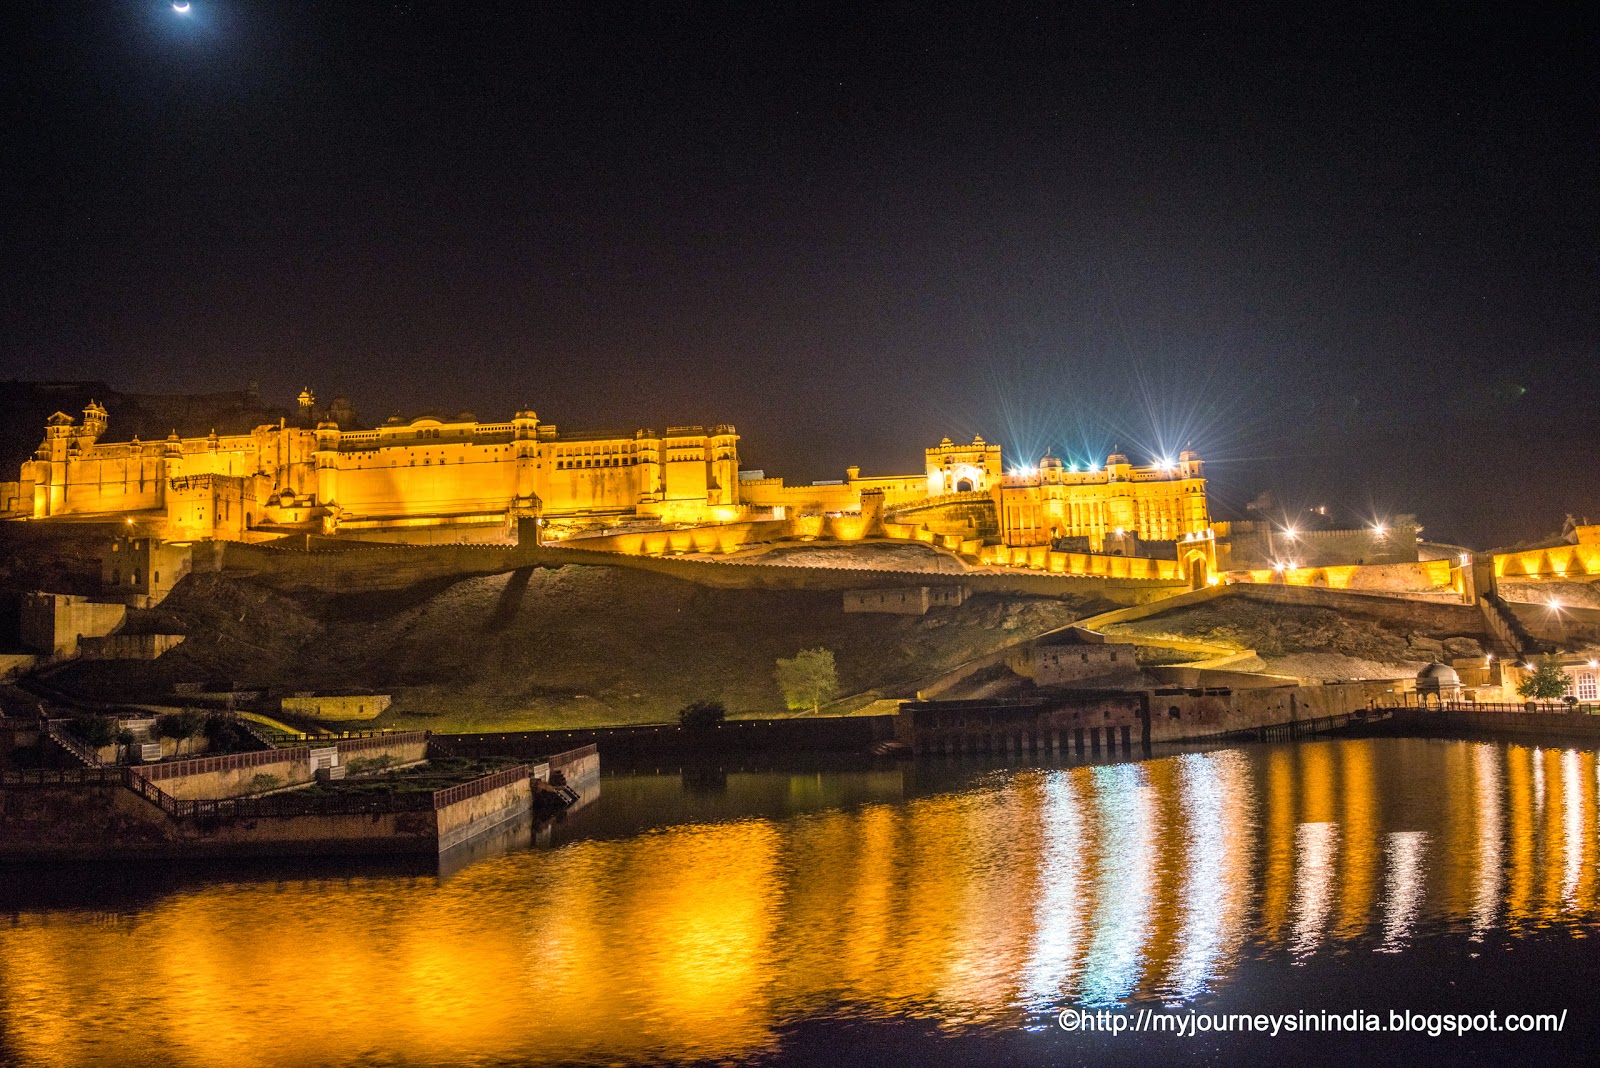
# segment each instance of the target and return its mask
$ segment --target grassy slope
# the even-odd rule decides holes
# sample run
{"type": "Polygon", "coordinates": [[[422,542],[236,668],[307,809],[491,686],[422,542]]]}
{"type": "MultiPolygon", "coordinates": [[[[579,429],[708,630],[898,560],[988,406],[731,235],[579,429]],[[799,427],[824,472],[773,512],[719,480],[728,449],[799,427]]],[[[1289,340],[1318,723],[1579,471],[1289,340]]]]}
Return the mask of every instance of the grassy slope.
{"type": "Polygon", "coordinates": [[[133,621],[138,629],[186,632],[187,642],[153,663],[76,664],[53,680],[60,686],[103,698],[152,700],[170,694],[173,681],[221,680],[302,690],[357,686],[394,694],[397,705],[374,725],[426,726],[436,729],[521,729],[660,720],[694,697],[720,697],[735,713],[774,714],[784,710],[772,676],[775,658],[820,645],[835,651],[843,693],[902,685],[1087,614],[1100,606],[1051,599],[981,596],[956,609],[935,610],[926,617],[844,614],[838,592],[715,590],[643,571],[600,567],[568,567],[473,579],[398,596],[347,598],[312,606],[247,583],[202,574],[186,580],[163,605],[133,621]]]}

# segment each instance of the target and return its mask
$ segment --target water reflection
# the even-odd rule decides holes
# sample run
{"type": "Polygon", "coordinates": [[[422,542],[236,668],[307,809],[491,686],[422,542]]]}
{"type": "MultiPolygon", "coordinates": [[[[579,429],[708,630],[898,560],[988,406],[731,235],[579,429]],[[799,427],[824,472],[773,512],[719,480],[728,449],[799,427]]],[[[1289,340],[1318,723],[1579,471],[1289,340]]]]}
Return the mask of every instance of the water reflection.
{"type": "Polygon", "coordinates": [[[133,1052],[174,1064],[271,1064],[369,1060],[443,1064],[555,1056],[577,1062],[735,1058],[761,1051],[792,1021],[834,1015],[921,1017],[944,1029],[1034,1025],[1062,1006],[1145,999],[1179,1003],[1225,991],[1245,953],[1310,963],[1333,949],[1406,954],[1425,933],[1591,924],[1596,908],[1596,795],[1600,774],[1594,751],[1382,738],[1248,747],[1124,764],[981,771],[955,762],[842,773],[741,772],[606,778],[599,798],[554,831],[558,848],[491,853],[445,878],[389,871],[354,877],[213,880],[128,898],[124,909],[29,906],[0,916],[0,1057],[41,1064],[126,1063],[133,1052]]]}
{"type": "Polygon", "coordinates": [[[1410,939],[1420,909],[1424,891],[1423,880],[1424,854],[1427,842],[1427,834],[1420,831],[1403,831],[1390,833],[1386,838],[1387,871],[1386,876],[1382,952],[1400,952],[1410,939]]]}

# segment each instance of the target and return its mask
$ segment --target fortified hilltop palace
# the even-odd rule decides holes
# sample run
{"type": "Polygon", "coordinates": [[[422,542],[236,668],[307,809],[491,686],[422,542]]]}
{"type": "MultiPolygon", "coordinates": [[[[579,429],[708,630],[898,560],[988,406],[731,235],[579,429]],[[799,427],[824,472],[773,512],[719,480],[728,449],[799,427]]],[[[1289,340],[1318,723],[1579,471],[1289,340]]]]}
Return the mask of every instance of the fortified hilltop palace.
{"type": "Polygon", "coordinates": [[[1200,459],[1188,452],[1167,466],[1134,466],[1120,453],[1080,470],[1048,457],[1036,467],[1004,473],[1000,447],[977,439],[961,446],[946,439],[926,452],[925,471],[914,475],[863,478],[855,467],[839,482],[794,486],[740,468],[734,426],[645,428],[626,436],[563,432],[527,410],[502,423],[426,416],[359,430],[347,401],[322,409],[309,389],[299,396],[298,418],[282,417],[242,434],[115,440],[106,408],[91,401],[78,420],[61,411],[48,418],[39,445],[14,482],[0,483],[0,516],[37,519],[126,517],[163,540],[246,539],[307,531],[330,535],[441,526],[513,533],[518,517],[539,516],[553,534],[654,524],[728,523],[749,519],[861,511],[863,493],[878,493],[886,510],[951,503],[992,507],[995,531],[1007,545],[1038,545],[1061,538],[1082,539],[1086,550],[1099,553],[1119,536],[1164,542],[1203,535],[1210,526],[1200,459]]]}

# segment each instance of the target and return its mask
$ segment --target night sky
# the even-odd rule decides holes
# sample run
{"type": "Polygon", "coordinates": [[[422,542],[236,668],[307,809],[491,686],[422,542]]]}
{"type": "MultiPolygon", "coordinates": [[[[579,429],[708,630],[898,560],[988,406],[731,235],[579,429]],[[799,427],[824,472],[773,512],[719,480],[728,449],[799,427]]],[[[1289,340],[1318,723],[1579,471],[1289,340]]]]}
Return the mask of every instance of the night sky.
{"type": "Polygon", "coordinates": [[[8,4],[0,76],[5,119],[0,236],[0,379],[103,380],[124,391],[224,390],[257,380],[266,400],[287,405],[302,385],[351,397],[366,422],[429,411],[502,419],[524,404],[569,430],[734,421],[745,465],[796,480],[919,470],[924,446],[981,432],[1021,462],[1045,450],[1083,460],[1120,443],[1138,463],[1190,443],[1210,460],[1214,511],[1225,518],[1267,490],[1286,508],[1323,503],[1348,522],[1413,510],[1433,537],[1484,547],[1555,531],[1568,511],[1600,521],[1600,44],[1586,6],[1455,5],[691,4],[194,2],[186,17],[167,2],[8,4]]]}

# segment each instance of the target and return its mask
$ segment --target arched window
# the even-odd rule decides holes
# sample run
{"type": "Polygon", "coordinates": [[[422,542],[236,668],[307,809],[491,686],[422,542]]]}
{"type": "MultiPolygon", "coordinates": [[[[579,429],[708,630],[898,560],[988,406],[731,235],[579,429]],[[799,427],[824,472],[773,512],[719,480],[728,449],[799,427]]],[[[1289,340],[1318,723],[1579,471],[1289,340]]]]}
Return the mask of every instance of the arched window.
{"type": "Polygon", "coordinates": [[[1593,701],[1600,698],[1600,687],[1597,687],[1597,682],[1595,674],[1591,672],[1583,672],[1578,677],[1576,688],[1576,696],[1581,701],[1593,701]]]}

